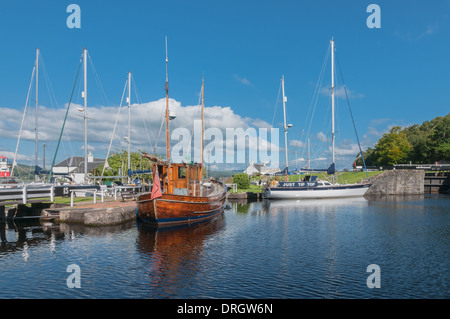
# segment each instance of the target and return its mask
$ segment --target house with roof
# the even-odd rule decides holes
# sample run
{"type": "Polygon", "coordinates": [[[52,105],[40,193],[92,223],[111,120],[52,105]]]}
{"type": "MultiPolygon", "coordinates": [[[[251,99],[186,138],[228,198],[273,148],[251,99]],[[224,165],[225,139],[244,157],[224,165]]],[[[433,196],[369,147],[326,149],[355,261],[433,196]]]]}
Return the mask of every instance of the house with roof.
{"type": "Polygon", "coordinates": [[[259,164],[252,161],[250,161],[250,165],[243,172],[250,176],[254,174],[270,175],[278,172],[281,170],[278,168],[271,168],[267,167],[265,162],[259,164]]]}
{"type": "MultiPolygon", "coordinates": [[[[80,156],[72,156],[68,158],[57,164],[53,168],[53,173],[56,175],[66,175],[70,177],[75,183],[80,184],[84,183],[85,179],[84,169],[85,167],[85,158],[80,156]]],[[[104,159],[98,158],[94,158],[91,151],[89,151],[87,165],[87,169],[88,173],[100,165],[104,163],[104,159]]]]}

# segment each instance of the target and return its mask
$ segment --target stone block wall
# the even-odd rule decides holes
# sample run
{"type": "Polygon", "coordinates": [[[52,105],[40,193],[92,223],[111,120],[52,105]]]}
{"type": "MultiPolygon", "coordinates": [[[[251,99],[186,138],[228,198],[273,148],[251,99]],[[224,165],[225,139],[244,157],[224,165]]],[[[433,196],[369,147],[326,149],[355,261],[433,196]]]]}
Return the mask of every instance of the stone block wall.
{"type": "Polygon", "coordinates": [[[393,170],[387,171],[380,175],[374,180],[366,195],[409,195],[424,194],[424,180],[425,174],[423,170],[393,170]]]}

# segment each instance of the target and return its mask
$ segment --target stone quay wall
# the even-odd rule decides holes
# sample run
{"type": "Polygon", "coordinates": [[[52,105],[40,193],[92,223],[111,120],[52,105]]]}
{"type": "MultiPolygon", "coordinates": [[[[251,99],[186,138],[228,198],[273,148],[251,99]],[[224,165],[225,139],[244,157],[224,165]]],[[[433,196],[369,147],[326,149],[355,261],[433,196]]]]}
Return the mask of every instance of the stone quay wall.
{"type": "Polygon", "coordinates": [[[366,194],[367,196],[374,195],[419,195],[424,194],[424,182],[425,174],[424,170],[408,170],[397,169],[393,170],[387,171],[377,176],[372,182],[372,184],[366,194]]]}

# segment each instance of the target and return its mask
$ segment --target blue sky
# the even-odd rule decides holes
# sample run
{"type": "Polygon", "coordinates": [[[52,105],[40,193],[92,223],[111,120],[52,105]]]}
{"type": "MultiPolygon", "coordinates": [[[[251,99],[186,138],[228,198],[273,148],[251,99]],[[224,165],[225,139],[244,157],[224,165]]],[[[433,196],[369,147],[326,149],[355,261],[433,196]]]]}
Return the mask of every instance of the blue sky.
{"type": "MultiPolygon", "coordinates": [[[[92,71],[89,76],[89,108],[111,107],[108,112],[114,115],[120,100],[128,71],[132,72],[142,103],[155,102],[164,97],[165,65],[164,37],[168,36],[170,97],[180,103],[180,107],[197,105],[202,77],[206,80],[205,103],[207,107],[217,106],[219,110],[229,107],[233,116],[223,119],[241,120],[249,125],[262,122],[279,127],[282,121],[281,99],[277,102],[281,76],[285,76],[288,121],[295,126],[289,131],[289,159],[298,160],[290,165],[301,165],[306,155],[303,145],[307,128],[306,118],[331,37],[335,39],[337,53],[347,88],[360,139],[364,147],[371,146],[394,125],[407,126],[449,113],[450,63],[450,1],[324,1],[108,1],[23,1],[2,1],[0,13],[0,32],[3,46],[0,53],[0,110],[11,117],[23,112],[27,91],[34,62],[36,47],[40,50],[59,109],[64,111],[70,95],[82,49],[87,48],[105,94],[101,93],[92,71]],[[381,11],[381,29],[371,29],[366,26],[367,6],[372,3],[379,4],[381,11]],[[73,2],[81,7],[81,29],[68,29],[66,7],[73,2]]],[[[329,99],[325,93],[330,81],[328,62],[310,136],[316,158],[329,158],[328,146],[319,146],[320,140],[330,135],[327,119],[329,99]]],[[[348,167],[354,157],[355,138],[345,99],[339,99],[337,145],[342,154],[338,168],[348,167]]],[[[0,153],[10,154],[15,151],[19,124],[4,117],[0,122],[0,153]]],[[[19,146],[23,161],[34,158],[34,143],[26,140],[19,146]]],[[[51,109],[48,90],[42,77],[39,105],[51,109]]],[[[74,135],[72,149],[60,154],[62,160],[67,155],[84,155],[74,135]]],[[[112,132],[109,125],[101,132],[101,117],[93,121],[99,135],[106,136],[107,145],[112,132]]],[[[97,157],[105,156],[105,140],[99,138],[96,145],[91,143],[97,157]]],[[[48,153],[55,150],[54,134],[48,133],[48,153]]],[[[156,117],[155,114],[140,114],[139,117],[156,117]]],[[[132,149],[145,148],[136,142],[132,149]]],[[[77,96],[74,102],[82,104],[81,96],[77,96]]],[[[280,133],[280,147],[285,146],[280,133]]],[[[44,134],[40,143],[47,142],[44,134]]],[[[279,158],[284,161],[282,151],[279,158]]]]}

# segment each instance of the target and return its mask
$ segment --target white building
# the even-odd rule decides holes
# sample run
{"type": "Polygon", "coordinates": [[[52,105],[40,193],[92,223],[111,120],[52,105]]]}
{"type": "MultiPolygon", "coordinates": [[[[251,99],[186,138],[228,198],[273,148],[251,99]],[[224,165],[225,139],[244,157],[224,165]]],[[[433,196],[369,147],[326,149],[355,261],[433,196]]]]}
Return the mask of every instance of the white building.
{"type": "Polygon", "coordinates": [[[258,174],[259,173],[263,175],[276,174],[274,173],[280,172],[280,169],[278,168],[271,168],[267,167],[265,162],[258,164],[253,163],[253,161],[250,161],[250,165],[244,170],[244,174],[245,173],[250,176],[254,174],[258,174]]]}
{"type": "MultiPolygon", "coordinates": [[[[78,156],[72,156],[57,164],[53,168],[53,173],[59,175],[64,174],[72,178],[73,182],[77,184],[82,184],[85,182],[84,165],[84,157],[78,156]]],[[[89,151],[87,167],[88,172],[92,171],[96,167],[104,163],[104,159],[94,158],[91,151],[89,151]]]]}

